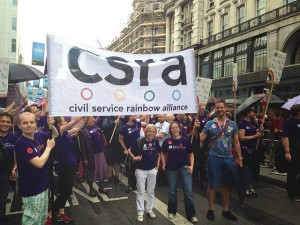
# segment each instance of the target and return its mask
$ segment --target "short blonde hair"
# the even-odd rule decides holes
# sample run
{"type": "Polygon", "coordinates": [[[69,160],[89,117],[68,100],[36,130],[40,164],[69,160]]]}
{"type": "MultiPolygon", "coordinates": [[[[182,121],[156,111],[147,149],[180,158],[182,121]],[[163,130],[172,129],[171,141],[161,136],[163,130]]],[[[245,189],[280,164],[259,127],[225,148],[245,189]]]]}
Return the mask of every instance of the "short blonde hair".
{"type": "Polygon", "coordinates": [[[145,128],[144,133],[147,133],[149,131],[147,130],[154,129],[156,133],[157,131],[157,129],[154,124],[148,124],[145,128]]]}
{"type": "Polygon", "coordinates": [[[22,122],[23,117],[28,116],[33,116],[33,117],[36,123],[37,121],[37,120],[34,114],[30,112],[26,112],[22,113],[19,117],[19,124],[21,124],[21,120],[22,122]]]}

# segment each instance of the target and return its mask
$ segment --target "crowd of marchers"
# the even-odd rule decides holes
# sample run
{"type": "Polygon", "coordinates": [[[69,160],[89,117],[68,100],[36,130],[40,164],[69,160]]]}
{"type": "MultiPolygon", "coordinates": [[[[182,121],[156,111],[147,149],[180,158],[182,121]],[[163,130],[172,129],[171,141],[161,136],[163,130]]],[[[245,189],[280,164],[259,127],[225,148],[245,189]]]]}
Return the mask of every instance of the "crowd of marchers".
{"type": "Polygon", "coordinates": [[[177,212],[177,192],[179,184],[183,189],[186,218],[193,223],[198,223],[193,198],[193,182],[207,182],[208,210],[206,216],[209,221],[214,221],[215,197],[216,188],[220,186],[223,203],[222,216],[233,221],[239,220],[230,210],[230,191],[235,181],[232,175],[233,168],[242,167],[248,174],[245,184],[244,193],[247,197],[259,197],[254,185],[259,181],[260,163],[264,163],[265,157],[271,150],[276,155],[282,142],[283,159],[287,168],[287,192],[290,199],[299,202],[300,166],[300,105],[294,105],[289,111],[269,110],[265,119],[252,108],[248,108],[242,112],[237,122],[233,118],[234,111],[222,99],[216,102],[212,111],[208,111],[204,105],[200,105],[196,114],[139,115],[98,117],[51,117],[47,115],[47,102],[41,110],[36,104],[28,106],[26,96],[23,105],[16,106],[14,101],[0,113],[0,222],[5,225],[5,216],[8,191],[17,191],[22,200],[22,224],[49,225],[55,220],[68,223],[74,220],[65,213],[65,205],[72,192],[75,179],[88,184],[88,195],[95,198],[98,193],[109,194],[103,183],[107,181],[110,188],[120,184],[119,176],[126,173],[128,180],[126,191],[136,190],[137,221],[143,223],[145,215],[155,220],[154,203],[156,183],[168,184],[168,219],[173,220],[177,212]],[[56,199],[52,202],[49,196],[51,176],[51,168],[55,168],[58,176],[56,199]],[[267,130],[269,140],[277,140],[277,144],[273,141],[272,149],[267,149],[262,140],[267,130]],[[143,198],[146,190],[147,201],[143,198]],[[98,186],[95,191],[95,182],[98,186]]]}

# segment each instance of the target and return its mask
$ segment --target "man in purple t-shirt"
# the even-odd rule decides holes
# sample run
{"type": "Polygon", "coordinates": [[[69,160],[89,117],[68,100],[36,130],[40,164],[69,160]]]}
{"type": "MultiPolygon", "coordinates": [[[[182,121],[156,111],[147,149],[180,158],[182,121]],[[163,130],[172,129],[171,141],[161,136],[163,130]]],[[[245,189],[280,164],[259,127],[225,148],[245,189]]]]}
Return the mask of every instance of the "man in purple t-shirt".
{"type": "Polygon", "coordinates": [[[13,134],[9,133],[9,131],[13,124],[13,118],[10,114],[6,112],[2,112],[0,115],[0,137],[1,143],[0,148],[0,224],[4,224],[4,218],[6,210],[6,202],[9,191],[10,179],[15,178],[16,174],[16,166],[12,167],[14,163],[14,149],[17,136],[13,134]]]}
{"type": "MultiPolygon", "coordinates": [[[[15,146],[19,177],[19,188],[23,206],[22,224],[33,224],[37,225],[44,224],[46,220],[48,207],[48,199],[49,177],[48,164],[47,162],[51,151],[55,144],[54,139],[48,140],[48,133],[43,133],[35,132],[37,124],[35,116],[32,113],[26,112],[20,115],[19,125],[18,125],[22,132],[22,134],[17,141],[15,146]]],[[[52,134],[53,138],[58,137],[57,129],[53,126],[54,122],[54,118],[49,118],[48,122],[52,127],[52,134]]]]}
{"type": "Polygon", "coordinates": [[[291,117],[284,122],[282,138],[282,142],[285,152],[285,158],[288,162],[287,167],[287,192],[291,200],[298,202],[300,202],[300,197],[299,188],[300,184],[299,180],[300,172],[300,103],[295,105],[290,108],[291,117]]]}
{"type": "Polygon", "coordinates": [[[37,124],[36,131],[41,132],[47,132],[48,128],[47,121],[47,115],[46,111],[42,111],[38,108],[36,104],[31,104],[33,105],[27,106],[24,110],[24,112],[30,112],[35,115],[36,120],[37,124]]]}

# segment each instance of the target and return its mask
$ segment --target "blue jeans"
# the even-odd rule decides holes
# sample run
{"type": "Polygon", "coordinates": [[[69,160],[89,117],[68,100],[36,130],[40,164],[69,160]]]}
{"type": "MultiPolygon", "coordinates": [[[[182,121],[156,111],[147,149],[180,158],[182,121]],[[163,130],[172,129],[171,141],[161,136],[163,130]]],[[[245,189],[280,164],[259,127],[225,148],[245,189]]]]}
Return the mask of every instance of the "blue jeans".
{"type": "Polygon", "coordinates": [[[187,169],[183,167],[177,170],[168,170],[166,171],[168,178],[169,185],[168,204],[168,213],[172,214],[176,214],[177,210],[177,188],[178,178],[179,178],[183,186],[184,193],[185,209],[187,219],[191,219],[190,218],[195,216],[195,209],[193,201],[192,182],[192,175],[188,173],[187,169]]]}

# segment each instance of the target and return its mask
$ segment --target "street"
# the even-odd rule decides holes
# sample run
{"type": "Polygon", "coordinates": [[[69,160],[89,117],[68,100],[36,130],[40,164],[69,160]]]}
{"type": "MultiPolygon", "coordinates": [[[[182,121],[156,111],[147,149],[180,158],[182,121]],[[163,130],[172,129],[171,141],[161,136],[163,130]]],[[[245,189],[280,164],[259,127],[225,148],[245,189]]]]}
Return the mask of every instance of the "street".
{"type": "MultiPolygon", "coordinates": [[[[206,197],[206,182],[201,189],[199,184],[194,184],[193,188],[194,192],[194,201],[196,209],[196,215],[199,220],[198,224],[232,225],[230,224],[253,225],[294,225],[299,224],[300,218],[300,203],[289,200],[283,187],[261,181],[256,188],[259,197],[255,198],[247,198],[243,206],[241,206],[236,193],[232,189],[231,206],[231,211],[238,216],[238,222],[233,222],[223,218],[221,214],[222,210],[221,206],[222,202],[218,191],[216,195],[215,221],[212,222],[206,219],[206,214],[208,205],[206,197]]],[[[137,212],[136,214],[135,194],[132,190],[130,193],[125,193],[125,185],[120,185],[114,184],[113,188],[107,188],[109,192],[108,196],[98,193],[98,196],[93,198],[87,195],[88,187],[85,183],[81,183],[76,181],[73,189],[73,193],[67,204],[66,213],[72,217],[74,221],[71,225],[83,225],[87,224],[92,225],[100,224],[117,225],[124,225],[141,224],[136,220],[137,212]]],[[[159,224],[163,225],[172,224],[179,225],[191,223],[185,219],[183,196],[182,190],[178,190],[178,212],[175,218],[171,222],[167,217],[167,208],[168,186],[156,186],[156,197],[154,206],[157,217],[155,220],[145,215],[143,225],[159,224]]],[[[13,201],[7,204],[8,225],[21,225],[21,208],[20,199],[11,192],[8,197],[13,201]]],[[[127,183],[126,176],[122,180],[125,184],[127,183]]],[[[61,222],[56,222],[53,224],[64,224],[61,222]]]]}

